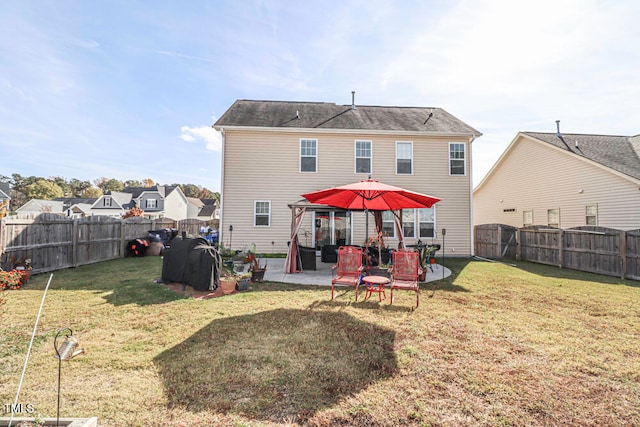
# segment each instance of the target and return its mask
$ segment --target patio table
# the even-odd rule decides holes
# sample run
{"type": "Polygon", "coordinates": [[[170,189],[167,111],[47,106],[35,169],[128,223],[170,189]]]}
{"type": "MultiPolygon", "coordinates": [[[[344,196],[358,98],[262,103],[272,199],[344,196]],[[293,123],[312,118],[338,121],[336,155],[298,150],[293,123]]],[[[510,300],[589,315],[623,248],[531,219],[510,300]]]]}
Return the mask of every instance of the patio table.
{"type": "Polygon", "coordinates": [[[362,278],[363,283],[364,283],[366,288],[366,292],[364,300],[365,301],[370,297],[373,292],[378,293],[379,297],[379,302],[383,301],[382,300],[382,296],[383,294],[386,300],[385,286],[391,281],[388,277],[371,275],[372,276],[366,276],[362,278]]]}

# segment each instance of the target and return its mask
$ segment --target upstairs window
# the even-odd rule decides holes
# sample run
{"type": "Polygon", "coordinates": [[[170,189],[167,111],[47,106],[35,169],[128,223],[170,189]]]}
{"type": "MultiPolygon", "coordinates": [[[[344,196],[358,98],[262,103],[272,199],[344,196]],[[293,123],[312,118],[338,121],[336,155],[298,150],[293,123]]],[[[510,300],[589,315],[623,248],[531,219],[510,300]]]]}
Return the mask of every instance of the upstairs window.
{"type": "Polygon", "coordinates": [[[461,143],[449,143],[449,165],[450,175],[466,175],[466,161],[465,144],[461,143]]]}
{"type": "Polygon", "coordinates": [[[317,139],[300,139],[300,172],[317,172],[317,139]]]}
{"type": "Polygon", "coordinates": [[[266,226],[266,227],[270,226],[270,201],[254,201],[254,226],[266,226]]]}
{"type": "Polygon", "coordinates": [[[413,142],[396,142],[396,174],[407,174],[411,175],[413,172],[413,142]]]}
{"type": "Polygon", "coordinates": [[[594,205],[587,205],[585,209],[586,217],[586,225],[595,226],[597,226],[598,222],[598,213],[597,204],[592,204],[594,205]]]}
{"type": "Polygon", "coordinates": [[[107,197],[103,198],[103,206],[106,207],[111,207],[112,205],[112,199],[110,197],[107,197]]]}
{"type": "Polygon", "coordinates": [[[527,211],[523,211],[523,226],[529,226],[533,225],[533,210],[525,210],[527,211]]]}
{"type": "Polygon", "coordinates": [[[146,208],[149,209],[153,209],[157,208],[157,199],[147,199],[146,202],[146,208]]]}
{"type": "Polygon", "coordinates": [[[361,141],[355,140],[355,173],[361,173],[372,174],[372,169],[371,165],[372,163],[372,141],[361,141]]]}
{"type": "Polygon", "coordinates": [[[559,228],[560,224],[559,209],[555,208],[557,209],[549,209],[548,212],[548,226],[553,227],[559,228]]]}

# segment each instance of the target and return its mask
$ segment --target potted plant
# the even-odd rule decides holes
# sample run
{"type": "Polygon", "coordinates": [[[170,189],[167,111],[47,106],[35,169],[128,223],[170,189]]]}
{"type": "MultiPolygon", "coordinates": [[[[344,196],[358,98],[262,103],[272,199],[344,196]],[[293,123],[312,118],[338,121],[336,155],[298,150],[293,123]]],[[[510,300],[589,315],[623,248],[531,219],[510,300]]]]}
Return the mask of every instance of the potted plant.
{"type": "Polygon", "coordinates": [[[222,293],[226,295],[232,293],[236,290],[236,286],[238,281],[238,277],[234,274],[229,272],[225,272],[219,279],[219,287],[222,293]]]}
{"type": "Polygon", "coordinates": [[[249,271],[251,272],[251,281],[255,283],[255,282],[259,282],[263,280],[267,265],[268,264],[261,265],[259,259],[256,257],[254,257],[250,265],[249,271]]]}
{"type": "Polygon", "coordinates": [[[247,290],[249,286],[249,282],[251,278],[252,274],[251,272],[247,272],[240,275],[236,285],[236,290],[240,291],[244,291],[247,290]]]}

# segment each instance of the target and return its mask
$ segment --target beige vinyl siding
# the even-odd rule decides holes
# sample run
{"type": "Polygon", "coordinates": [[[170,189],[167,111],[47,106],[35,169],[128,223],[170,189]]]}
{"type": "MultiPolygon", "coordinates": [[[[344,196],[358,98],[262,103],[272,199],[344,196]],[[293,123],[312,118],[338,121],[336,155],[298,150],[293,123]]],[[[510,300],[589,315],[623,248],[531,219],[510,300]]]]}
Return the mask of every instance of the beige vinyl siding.
{"type": "Polygon", "coordinates": [[[547,225],[547,209],[560,208],[560,228],[568,228],[586,225],[585,206],[598,204],[598,225],[611,228],[628,229],[640,228],[640,212],[639,208],[640,197],[639,184],[635,179],[623,177],[601,166],[545,143],[537,141],[525,136],[520,136],[491,174],[474,193],[474,224],[501,223],[519,227],[523,226],[523,211],[532,210],[534,225],[547,225]],[[503,209],[516,208],[515,212],[504,213],[503,209]]]}
{"type": "MultiPolygon", "coordinates": [[[[373,178],[385,183],[432,195],[443,199],[437,205],[437,237],[441,240],[440,229],[447,228],[446,243],[448,255],[452,247],[456,255],[470,255],[470,175],[449,177],[448,144],[452,139],[428,139],[423,136],[391,135],[313,132],[261,132],[225,129],[222,227],[221,231],[222,243],[229,245],[229,226],[233,225],[231,247],[241,249],[255,243],[258,251],[282,253],[286,251],[291,229],[291,211],[287,205],[302,199],[301,194],[366,179],[366,175],[354,173],[354,139],[372,141],[372,160],[373,178]],[[299,172],[299,142],[301,138],[314,138],[318,140],[318,171],[312,174],[299,172]],[[395,141],[413,141],[413,175],[395,175],[395,141]],[[271,227],[253,227],[253,209],[255,200],[267,200],[271,202],[271,227]]],[[[362,244],[365,239],[365,221],[363,212],[353,212],[353,244],[362,244]]],[[[313,232],[312,213],[307,212],[301,231],[313,232]]],[[[373,235],[374,223],[371,217],[369,224],[369,233],[373,235]]],[[[389,238],[389,245],[396,247],[397,241],[389,238]]],[[[301,242],[305,245],[305,237],[301,235],[301,242]]],[[[314,245],[310,237],[307,244],[314,245]]],[[[413,243],[416,239],[410,239],[407,243],[413,243]]]]}
{"type": "Polygon", "coordinates": [[[186,198],[185,200],[176,188],[175,190],[164,199],[164,216],[176,220],[182,220],[188,218],[188,208],[186,198]]]}

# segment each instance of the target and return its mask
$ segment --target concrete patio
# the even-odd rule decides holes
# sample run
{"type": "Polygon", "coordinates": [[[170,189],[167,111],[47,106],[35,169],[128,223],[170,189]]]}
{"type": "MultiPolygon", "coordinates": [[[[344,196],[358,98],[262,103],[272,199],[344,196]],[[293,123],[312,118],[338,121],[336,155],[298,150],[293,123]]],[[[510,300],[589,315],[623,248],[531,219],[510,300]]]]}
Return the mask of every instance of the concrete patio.
{"type": "MultiPolygon", "coordinates": [[[[259,260],[261,264],[267,264],[267,268],[265,272],[264,280],[269,281],[299,284],[331,286],[332,273],[331,268],[334,264],[321,262],[319,257],[317,257],[316,264],[317,270],[306,270],[302,273],[284,274],[284,267],[285,259],[281,258],[263,258],[259,260]]],[[[438,264],[433,264],[433,271],[428,268],[425,282],[440,280],[447,277],[451,274],[450,270],[438,264]]]]}

